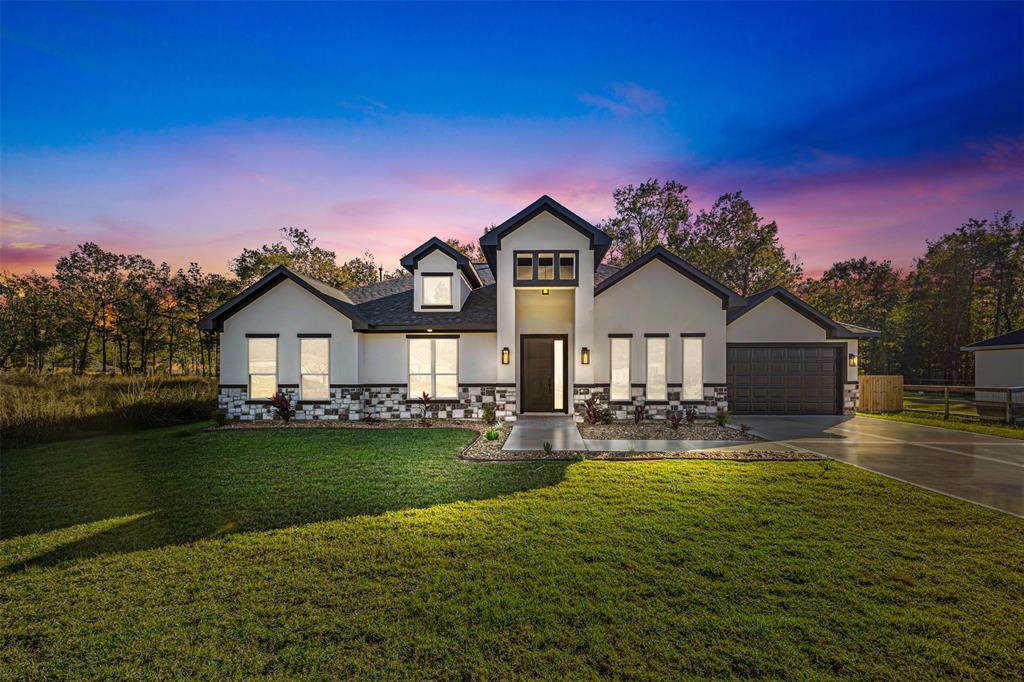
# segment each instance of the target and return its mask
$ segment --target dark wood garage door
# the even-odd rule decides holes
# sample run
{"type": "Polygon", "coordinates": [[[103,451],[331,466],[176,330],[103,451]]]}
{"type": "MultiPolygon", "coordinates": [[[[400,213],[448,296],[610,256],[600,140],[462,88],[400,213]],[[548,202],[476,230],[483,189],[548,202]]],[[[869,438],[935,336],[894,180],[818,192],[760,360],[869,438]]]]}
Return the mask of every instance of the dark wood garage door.
{"type": "Polygon", "coordinates": [[[730,410],[736,413],[815,414],[836,414],[841,412],[841,384],[838,346],[810,345],[757,345],[729,344],[727,350],[727,387],[730,410]]]}

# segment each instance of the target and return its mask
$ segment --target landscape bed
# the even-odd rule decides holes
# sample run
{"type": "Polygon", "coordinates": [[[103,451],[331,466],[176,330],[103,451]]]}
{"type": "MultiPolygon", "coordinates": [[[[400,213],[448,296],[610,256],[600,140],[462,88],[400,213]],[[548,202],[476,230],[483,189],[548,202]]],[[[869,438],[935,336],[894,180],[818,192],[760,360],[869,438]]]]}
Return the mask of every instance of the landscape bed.
{"type": "Polygon", "coordinates": [[[670,440],[748,440],[752,441],[761,440],[756,436],[737,428],[719,425],[713,421],[700,420],[692,424],[682,422],[677,429],[673,429],[667,420],[649,420],[638,423],[631,420],[594,424],[582,423],[578,425],[581,435],[586,439],[647,439],[670,440]]]}
{"type": "Polygon", "coordinates": [[[463,429],[256,429],[209,433],[196,425],[18,449],[0,460],[4,517],[0,547],[0,669],[10,678],[152,677],[487,678],[641,677],[654,678],[732,677],[901,679],[1012,678],[1024,667],[1024,521],[830,461],[741,463],[717,461],[475,463],[456,456],[474,437],[463,429]]]}

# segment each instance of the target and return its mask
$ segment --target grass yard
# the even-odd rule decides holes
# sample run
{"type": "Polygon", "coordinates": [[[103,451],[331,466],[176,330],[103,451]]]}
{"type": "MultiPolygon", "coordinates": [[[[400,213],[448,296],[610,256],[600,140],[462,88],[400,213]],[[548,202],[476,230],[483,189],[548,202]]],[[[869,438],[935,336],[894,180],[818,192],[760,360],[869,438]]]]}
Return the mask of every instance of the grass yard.
{"type": "Polygon", "coordinates": [[[839,464],[710,462],[706,461],[469,463],[453,457],[471,436],[460,430],[274,430],[207,433],[190,426],[18,449],[2,457],[0,571],[0,669],[6,677],[210,677],[447,678],[728,677],[920,679],[1014,677],[1024,665],[1024,521],[839,464]]]}
{"type": "Polygon", "coordinates": [[[951,416],[948,420],[944,420],[941,415],[933,417],[929,415],[908,412],[890,413],[873,413],[857,412],[858,416],[868,417],[908,423],[925,425],[1015,439],[1024,439],[1024,426],[1019,426],[989,421],[981,421],[955,417],[951,416]]]}

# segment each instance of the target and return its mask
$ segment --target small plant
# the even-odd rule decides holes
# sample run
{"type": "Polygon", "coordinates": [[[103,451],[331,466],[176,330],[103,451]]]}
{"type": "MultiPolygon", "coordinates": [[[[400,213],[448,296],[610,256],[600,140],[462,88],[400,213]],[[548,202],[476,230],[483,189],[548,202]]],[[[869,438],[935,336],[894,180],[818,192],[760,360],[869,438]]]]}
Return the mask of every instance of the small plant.
{"type": "Polygon", "coordinates": [[[750,426],[744,423],[740,423],[740,430],[742,434],[748,434],[750,431],[750,426]]]}
{"type": "Polygon", "coordinates": [[[597,423],[602,420],[604,411],[599,402],[595,396],[590,396],[584,401],[585,419],[587,423],[592,425],[597,423]]]}
{"type": "Polygon", "coordinates": [[[643,421],[645,412],[645,406],[642,402],[634,405],[633,416],[634,424],[639,425],[643,421]]]}
{"type": "Polygon", "coordinates": [[[668,414],[668,421],[670,426],[673,431],[677,431],[681,425],[683,420],[683,416],[679,411],[674,411],[668,414]]]}
{"type": "Polygon", "coordinates": [[[497,420],[496,415],[496,404],[492,402],[488,403],[483,403],[482,410],[483,419],[486,424],[495,424],[497,420]]]}
{"type": "Polygon", "coordinates": [[[719,409],[716,413],[715,417],[716,423],[720,426],[724,427],[728,423],[730,418],[730,414],[728,410],[724,409],[719,409]]]}
{"type": "Polygon", "coordinates": [[[600,412],[600,422],[605,425],[611,424],[613,420],[613,414],[610,409],[606,408],[600,412]]]}
{"type": "Polygon", "coordinates": [[[210,418],[215,422],[216,426],[220,427],[225,425],[227,420],[227,415],[225,411],[218,409],[211,411],[210,418]]]}
{"type": "Polygon", "coordinates": [[[275,411],[276,416],[287,424],[291,419],[295,414],[295,410],[286,394],[277,391],[271,399],[271,403],[275,411]]]}
{"type": "Polygon", "coordinates": [[[688,407],[685,412],[686,421],[688,425],[693,426],[697,420],[698,414],[696,407],[688,407]]]}
{"type": "Polygon", "coordinates": [[[552,445],[549,441],[545,441],[543,445],[544,452],[549,455],[552,451],[552,445]]]}
{"type": "Polygon", "coordinates": [[[499,435],[497,429],[492,428],[485,431],[485,436],[486,440],[491,441],[497,440],[499,435]]]}
{"type": "Polygon", "coordinates": [[[580,453],[576,453],[576,454],[573,459],[576,462],[581,462],[585,460],[585,459],[584,455],[580,453]]]}
{"type": "Polygon", "coordinates": [[[421,415],[420,424],[423,426],[430,426],[431,422],[428,417],[428,409],[430,398],[430,394],[424,391],[419,398],[421,409],[421,415]]]}

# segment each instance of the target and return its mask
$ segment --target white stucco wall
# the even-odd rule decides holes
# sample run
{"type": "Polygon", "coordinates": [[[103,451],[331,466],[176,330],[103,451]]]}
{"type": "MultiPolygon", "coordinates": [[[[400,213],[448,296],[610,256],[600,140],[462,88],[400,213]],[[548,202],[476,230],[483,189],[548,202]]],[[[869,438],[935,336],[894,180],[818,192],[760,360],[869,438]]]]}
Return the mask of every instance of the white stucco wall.
{"type": "Polygon", "coordinates": [[[248,384],[248,354],[247,333],[276,333],[280,335],[278,339],[278,383],[297,384],[299,380],[299,333],[330,333],[330,382],[337,384],[358,384],[358,339],[350,320],[290,280],[285,280],[226,320],[220,339],[221,349],[221,365],[220,384],[248,384]]]}
{"type": "Polygon", "coordinates": [[[508,347],[512,350],[510,365],[498,365],[497,378],[498,383],[514,383],[518,374],[518,333],[563,333],[556,329],[544,329],[529,321],[519,323],[529,325],[531,332],[517,332],[517,297],[513,282],[513,254],[515,250],[578,250],[578,283],[572,303],[572,318],[575,322],[570,345],[570,382],[593,383],[592,365],[579,365],[580,347],[593,347],[593,322],[594,310],[593,287],[594,261],[588,238],[553,215],[544,211],[502,239],[497,255],[497,348],[508,347]]]}
{"type": "Polygon", "coordinates": [[[720,298],[656,259],[603,292],[595,300],[594,346],[591,346],[594,383],[609,383],[609,333],[632,333],[631,354],[631,383],[645,383],[646,353],[645,333],[668,333],[668,383],[680,383],[682,379],[682,344],[680,333],[704,332],[704,383],[724,383],[726,379],[725,363],[726,315],[720,298]]]}
{"type": "MultiPolygon", "coordinates": [[[[996,387],[1002,386],[1013,387],[1024,386],[1024,348],[985,350],[975,352],[975,386],[996,387]]],[[[978,400],[1005,401],[1005,394],[980,392],[976,394],[978,400]]],[[[1024,392],[1014,393],[1013,399],[1015,403],[1024,403],[1024,392]]]]}
{"type": "MultiPolygon", "coordinates": [[[[360,334],[359,367],[361,383],[370,384],[406,384],[408,380],[408,346],[406,333],[390,334],[360,334]]],[[[496,370],[499,360],[496,343],[496,335],[492,333],[464,333],[459,335],[459,383],[495,383],[496,370]]]]}
{"type": "Polygon", "coordinates": [[[445,272],[453,274],[452,287],[452,295],[454,310],[460,310],[471,290],[469,286],[454,260],[439,250],[434,250],[419,260],[414,275],[414,309],[417,313],[422,311],[422,272],[437,273],[445,272]]]}
{"type": "Polygon", "coordinates": [[[848,353],[858,354],[858,341],[854,339],[828,339],[824,328],[813,322],[776,298],[772,297],[764,301],[727,326],[727,343],[833,343],[846,345],[841,358],[846,369],[847,381],[858,381],[858,368],[849,366],[848,353]]]}

